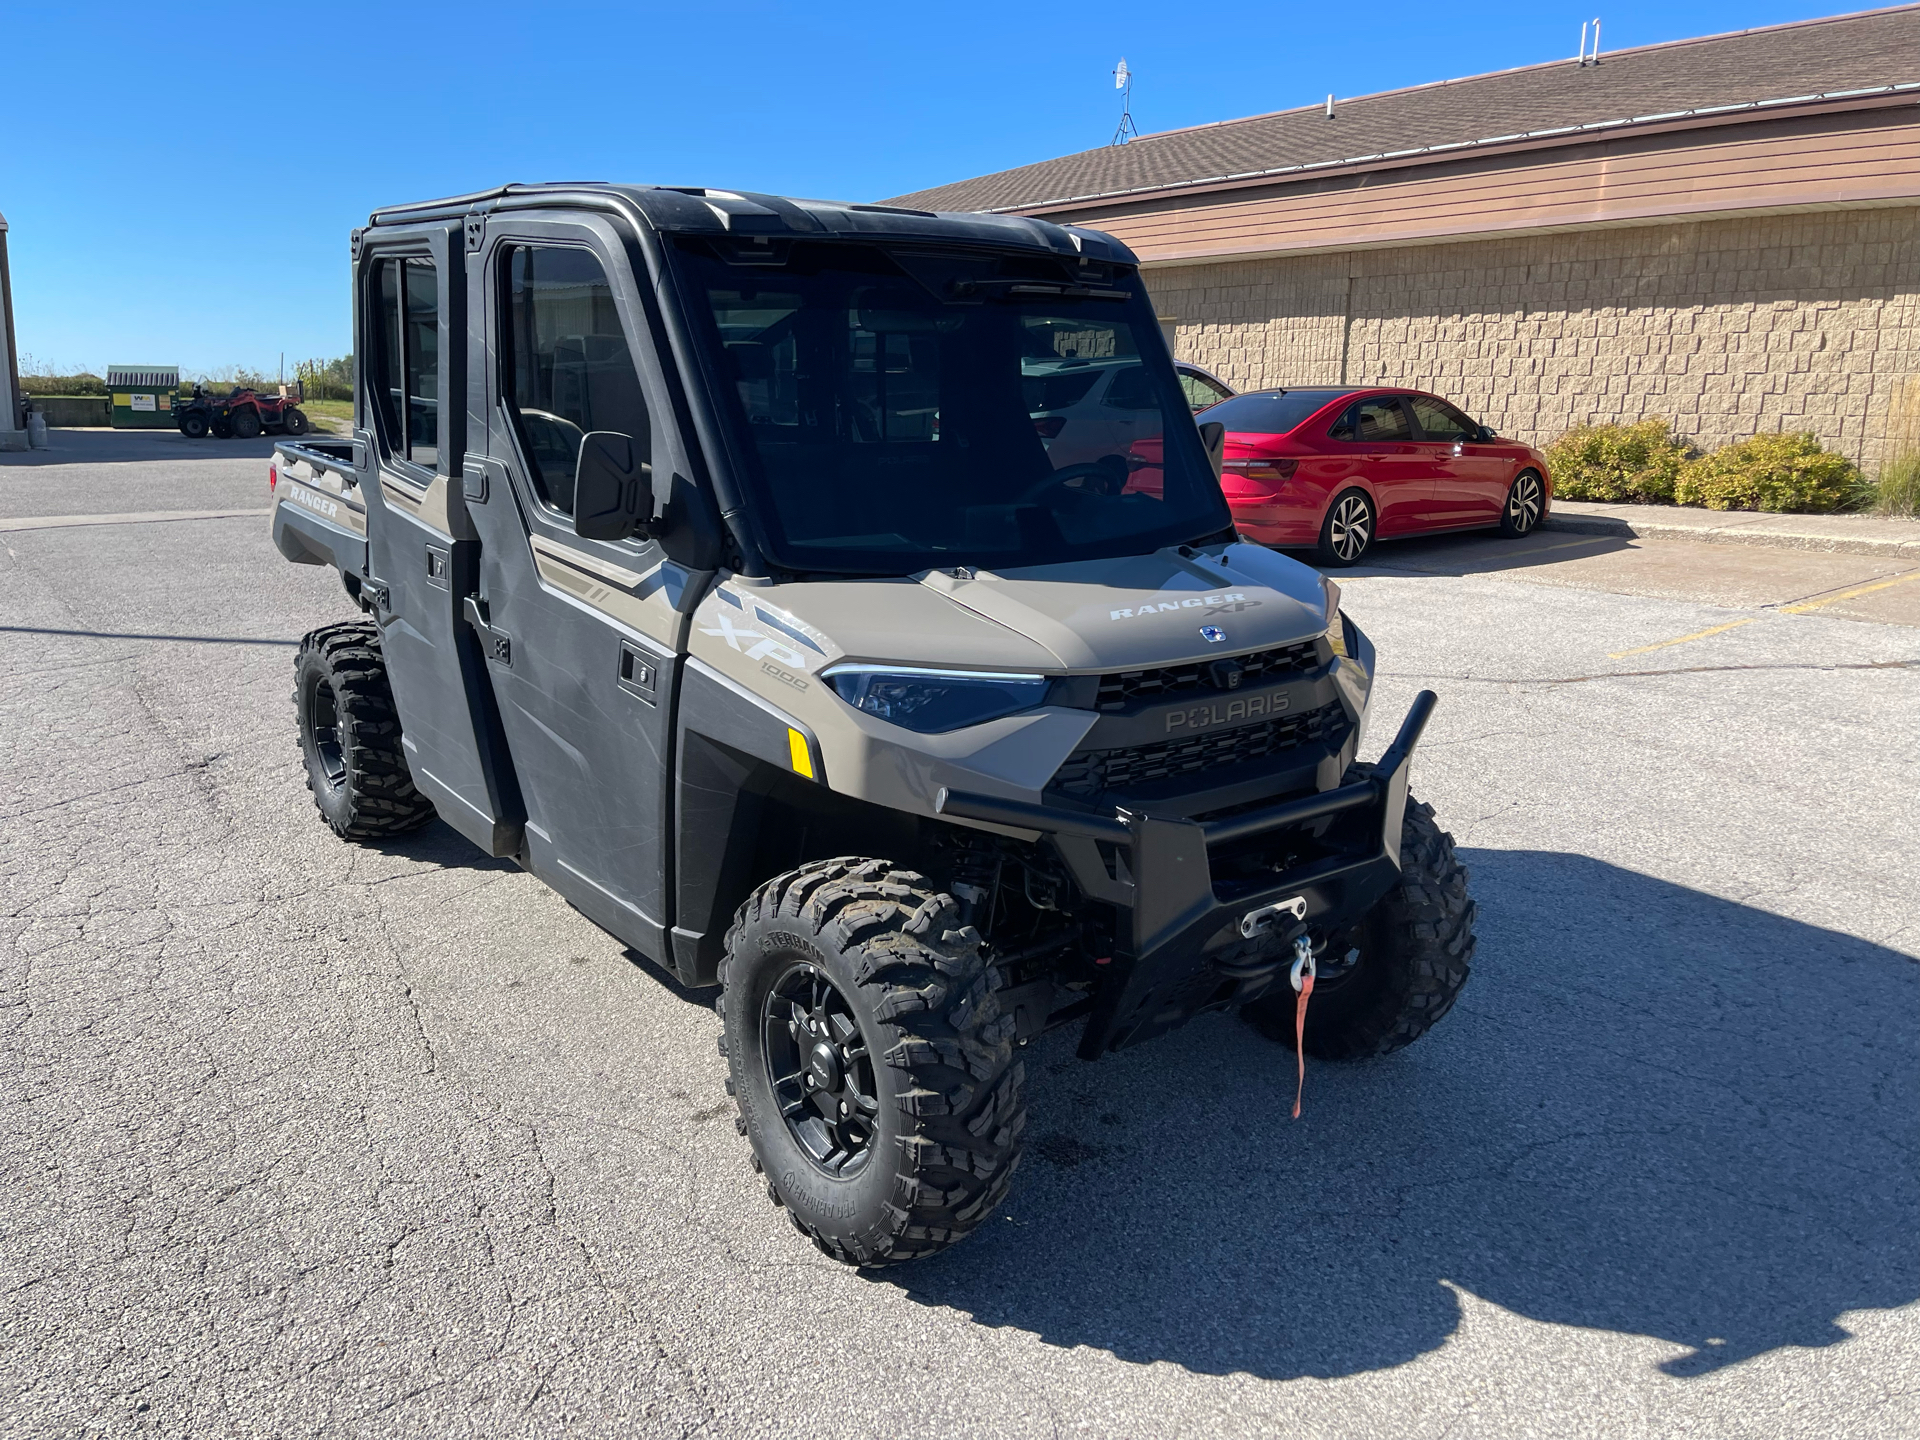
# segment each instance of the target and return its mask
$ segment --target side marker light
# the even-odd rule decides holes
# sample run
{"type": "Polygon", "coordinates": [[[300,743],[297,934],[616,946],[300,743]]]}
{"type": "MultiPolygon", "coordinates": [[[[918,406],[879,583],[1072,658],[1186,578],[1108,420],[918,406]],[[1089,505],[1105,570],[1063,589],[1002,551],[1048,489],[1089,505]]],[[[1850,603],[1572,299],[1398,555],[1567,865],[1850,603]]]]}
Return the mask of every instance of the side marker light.
{"type": "Polygon", "coordinates": [[[788,733],[791,767],[794,772],[810,780],[816,779],[808,742],[802,733],[795,728],[789,727],[788,733]]]}

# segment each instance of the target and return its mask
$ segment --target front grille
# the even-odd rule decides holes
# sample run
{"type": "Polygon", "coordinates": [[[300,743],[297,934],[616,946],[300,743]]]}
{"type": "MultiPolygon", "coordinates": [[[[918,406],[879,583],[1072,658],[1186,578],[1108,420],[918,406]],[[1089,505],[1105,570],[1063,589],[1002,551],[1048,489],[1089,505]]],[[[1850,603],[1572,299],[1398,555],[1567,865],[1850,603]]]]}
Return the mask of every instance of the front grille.
{"type": "Polygon", "coordinates": [[[1268,721],[1160,743],[1076,753],[1060,766],[1048,788],[1079,798],[1090,798],[1105,790],[1120,789],[1189,774],[1233,766],[1323,740],[1342,732],[1347,722],[1339,701],[1330,702],[1316,710],[1277,717],[1268,721]]]}
{"type": "MultiPolygon", "coordinates": [[[[1160,699],[1186,692],[1217,689],[1209,680],[1209,667],[1218,662],[1211,659],[1174,666],[1114,673],[1100,677],[1095,708],[1101,711],[1119,710],[1135,699],[1160,699]]],[[[1242,686],[1314,668],[1318,662],[1317,642],[1310,641],[1224,658],[1239,662],[1242,686]]]]}

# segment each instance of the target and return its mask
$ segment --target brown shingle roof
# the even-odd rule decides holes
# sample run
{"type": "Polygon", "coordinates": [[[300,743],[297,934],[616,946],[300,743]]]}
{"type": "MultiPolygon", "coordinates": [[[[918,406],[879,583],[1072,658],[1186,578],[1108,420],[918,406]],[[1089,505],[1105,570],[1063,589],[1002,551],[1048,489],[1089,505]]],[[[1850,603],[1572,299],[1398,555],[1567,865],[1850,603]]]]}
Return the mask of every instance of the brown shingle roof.
{"type": "Polygon", "coordinates": [[[1572,59],[1335,102],[1337,119],[1328,121],[1322,105],[1150,135],[1122,147],[1104,147],[897,197],[887,203],[936,210],[1022,210],[1400,152],[1683,112],[1920,82],[1920,4],[1604,53],[1598,66],[1579,67],[1572,59]]]}

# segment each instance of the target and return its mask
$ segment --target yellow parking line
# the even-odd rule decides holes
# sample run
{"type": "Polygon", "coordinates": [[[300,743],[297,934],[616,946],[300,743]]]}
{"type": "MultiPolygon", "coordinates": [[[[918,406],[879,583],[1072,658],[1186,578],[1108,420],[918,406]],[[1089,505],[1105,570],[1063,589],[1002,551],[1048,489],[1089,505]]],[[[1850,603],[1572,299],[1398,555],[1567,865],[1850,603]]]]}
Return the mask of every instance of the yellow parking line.
{"type": "Polygon", "coordinates": [[[1920,571],[1915,571],[1895,578],[1850,589],[1839,593],[1792,605],[1780,607],[1780,613],[1801,613],[1877,591],[1920,580],[1920,571]]]}
{"type": "Polygon", "coordinates": [[[1622,658],[1709,637],[1753,622],[1755,617],[1750,617],[1686,635],[1619,652],[1611,652],[1607,658],[1622,658]]]}

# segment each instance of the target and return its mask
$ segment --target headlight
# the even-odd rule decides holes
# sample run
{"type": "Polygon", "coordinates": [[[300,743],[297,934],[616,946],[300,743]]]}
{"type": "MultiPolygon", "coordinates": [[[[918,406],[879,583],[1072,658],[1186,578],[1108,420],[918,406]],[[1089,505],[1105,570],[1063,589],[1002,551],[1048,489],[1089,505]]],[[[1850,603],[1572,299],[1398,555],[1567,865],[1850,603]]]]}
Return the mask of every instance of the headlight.
{"type": "Polygon", "coordinates": [[[1033,708],[1044,701],[1050,682],[1044,675],[1011,674],[854,665],[838,667],[824,674],[841,698],[856,709],[919,733],[942,733],[1033,708]]]}

